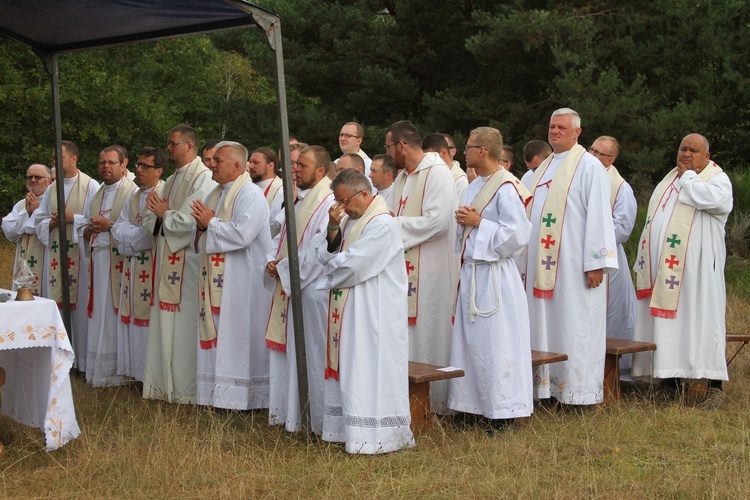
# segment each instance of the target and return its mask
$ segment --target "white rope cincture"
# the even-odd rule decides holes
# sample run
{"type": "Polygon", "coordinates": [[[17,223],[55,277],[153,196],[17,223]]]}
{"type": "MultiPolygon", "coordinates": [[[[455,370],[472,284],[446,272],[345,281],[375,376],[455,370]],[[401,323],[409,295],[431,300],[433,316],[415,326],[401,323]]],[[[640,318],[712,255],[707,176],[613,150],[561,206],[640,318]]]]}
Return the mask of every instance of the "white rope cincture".
{"type": "MultiPolygon", "coordinates": [[[[469,318],[471,323],[475,323],[477,315],[484,318],[489,317],[496,313],[500,308],[500,292],[497,279],[497,265],[499,261],[484,263],[478,263],[472,262],[468,263],[471,267],[471,279],[469,303],[469,318]],[[481,311],[477,309],[475,301],[476,285],[475,281],[476,267],[477,264],[484,265],[489,265],[491,270],[493,283],[493,289],[496,293],[496,303],[492,310],[488,311],[481,311]]],[[[501,259],[501,261],[508,260],[506,259],[501,259]]]]}

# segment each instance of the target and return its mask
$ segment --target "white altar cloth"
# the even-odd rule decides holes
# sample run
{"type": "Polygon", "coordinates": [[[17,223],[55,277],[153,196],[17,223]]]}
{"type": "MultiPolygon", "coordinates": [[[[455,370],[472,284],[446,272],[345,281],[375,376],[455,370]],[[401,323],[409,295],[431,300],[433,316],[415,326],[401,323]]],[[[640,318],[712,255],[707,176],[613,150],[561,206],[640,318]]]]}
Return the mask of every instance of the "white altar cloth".
{"type": "MultiPolygon", "coordinates": [[[[45,434],[47,451],[57,449],[78,436],[81,432],[76,419],[70,380],[70,371],[74,358],[72,347],[56,304],[52,300],[36,297],[34,301],[17,302],[12,300],[0,304],[0,366],[6,370],[6,384],[0,390],[2,397],[0,412],[23,424],[42,429],[45,434]]],[[[14,299],[16,292],[0,289],[0,293],[10,293],[14,299]]]]}

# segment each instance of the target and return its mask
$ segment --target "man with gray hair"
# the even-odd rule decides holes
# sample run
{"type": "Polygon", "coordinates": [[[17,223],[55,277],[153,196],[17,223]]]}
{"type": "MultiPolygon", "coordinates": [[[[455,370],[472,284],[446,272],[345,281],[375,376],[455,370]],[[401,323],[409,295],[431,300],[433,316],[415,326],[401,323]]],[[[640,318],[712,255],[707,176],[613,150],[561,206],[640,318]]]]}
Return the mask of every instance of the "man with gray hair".
{"type": "Polygon", "coordinates": [[[531,184],[532,202],[526,207],[532,226],[528,249],[526,285],[529,308],[532,349],[568,354],[568,361],[538,368],[535,378],[535,397],[540,398],[554,397],[561,403],[579,405],[597,404],[603,401],[603,380],[606,343],[606,285],[602,286],[604,273],[617,268],[617,253],[610,207],[610,186],[606,173],[598,159],[577,143],[581,130],[579,114],[572,109],[562,108],[553,113],[549,124],[548,139],[554,151],[537,169],[531,184]]]}
{"type": "MultiPolygon", "coordinates": [[[[619,142],[612,136],[601,136],[589,147],[589,152],[600,160],[606,170],[611,189],[610,202],[617,246],[618,269],[607,273],[608,302],[607,307],[607,337],[633,340],[634,333],[636,297],[627,257],[623,245],[628,239],[633,229],[637,213],[637,203],[631,187],[620,175],[614,163],[620,152],[619,142]]],[[[620,357],[620,379],[631,380],[632,353],[620,357]]]]}
{"type": "MultiPolygon", "coordinates": [[[[26,260],[27,267],[36,276],[31,288],[35,296],[45,296],[47,287],[46,283],[47,273],[44,266],[45,247],[40,241],[32,227],[27,227],[27,223],[39,207],[41,199],[50,183],[51,174],[49,168],[41,164],[31,164],[26,171],[26,196],[15,205],[10,213],[2,219],[2,229],[5,236],[9,241],[16,243],[16,250],[13,270],[14,276],[22,259],[26,260]]],[[[14,281],[11,288],[16,291],[17,287],[14,281]]]]}
{"type": "Polygon", "coordinates": [[[408,388],[408,345],[407,304],[402,294],[407,285],[403,247],[399,230],[383,198],[371,194],[372,187],[364,175],[351,169],[344,169],[330,184],[337,202],[329,208],[326,239],[317,247],[317,259],[326,267],[316,288],[329,292],[325,381],[325,406],[323,428],[323,440],[346,443],[346,452],[369,454],[383,453],[415,446],[411,430],[408,388]]]}
{"type": "Polygon", "coordinates": [[[250,175],[246,170],[248,152],[240,143],[225,141],[216,144],[211,168],[212,178],[218,185],[204,201],[194,200],[191,214],[196,223],[193,250],[199,254],[199,281],[197,379],[198,404],[236,410],[247,410],[268,407],[268,355],[263,334],[271,299],[270,293],[263,285],[263,271],[271,243],[268,221],[269,206],[260,188],[252,182],[250,175]]]}

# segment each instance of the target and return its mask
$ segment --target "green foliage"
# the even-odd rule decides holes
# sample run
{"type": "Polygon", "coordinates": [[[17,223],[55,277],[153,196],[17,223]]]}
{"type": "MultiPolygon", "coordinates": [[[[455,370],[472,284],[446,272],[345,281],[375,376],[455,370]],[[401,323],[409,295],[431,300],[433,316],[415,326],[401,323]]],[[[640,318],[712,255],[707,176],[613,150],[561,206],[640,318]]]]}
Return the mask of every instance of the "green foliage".
{"type": "MultiPolygon", "coordinates": [[[[454,134],[460,143],[474,126],[495,125],[518,153],[528,140],[545,138],[550,112],[566,105],[578,110],[583,118],[582,144],[588,145],[600,134],[616,135],[623,147],[617,166],[643,201],[657,181],[672,167],[680,138],[694,130],[709,137],[713,157],[728,170],[750,155],[750,58],[750,7],[742,0],[635,0],[628,2],[597,0],[562,2],[555,0],[451,0],[429,3],[412,0],[269,0],[258,2],[281,16],[290,131],[301,140],[325,146],[334,156],[338,151],[336,133],[344,121],[355,120],[366,126],[363,148],[371,154],[382,151],[383,131],[393,120],[410,119],[425,133],[438,130],[454,134]]],[[[163,142],[167,129],[181,122],[197,127],[200,137],[232,138],[251,147],[278,146],[278,122],[273,81],[275,59],[259,29],[251,29],[61,56],[60,73],[64,136],[80,144],[84,170],[92,171],[97,151],[115,141],[132,150],[163,142]]],[[[0,44],[0,97],[9,108],[0,119],[0,206],[6,206],[20,194],[20,172],[31,161],[50,161],[51,137],[49,83],[39,60],[20,44],[2,40],[0,44]]]]}

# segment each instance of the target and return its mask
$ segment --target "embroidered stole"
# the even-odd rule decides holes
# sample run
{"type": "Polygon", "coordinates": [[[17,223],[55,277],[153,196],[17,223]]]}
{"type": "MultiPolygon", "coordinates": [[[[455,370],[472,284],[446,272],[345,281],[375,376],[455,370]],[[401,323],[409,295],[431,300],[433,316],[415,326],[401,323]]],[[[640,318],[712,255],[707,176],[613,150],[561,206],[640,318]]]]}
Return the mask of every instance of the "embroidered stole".
{"type": "MultiPolygon", "coordinates": [[[[205,350],[217,347],[217,330],[213,315],[219,315],[223,291],[223,284],[225,273],[226,253],[220,253],[208,254],[206,250],[208,231],[201,237],[201,248],[200,259],[202,263],[201,269],[199,307],[200,347],[205,350]]],[[[223,199],[221,207],[217,207],[222,191],[222,186],[218,186],[210,193],[206,204],[208,208],[214,211],[215,217],[221,221],[231,221],[236,199],[241,189],[247,182],[251,182],[248,172],[243,172],[234,182],[223,199]]]]}
{"type": "Polygon", "coordinates": [[[277,193],[283,186],[283,181],[277,176],[275,176],[271,183],[266,187],[264,194],[267,202],[270,207],[277,193]]]}
{"type": "MultiPolygon", "coordinates": [[[[126,284],[123,286],[120,316],[121,323],[132,324],[139,327],[148,327],[150,323],[150,314],[153,303],[153,281],[155,262],[155,245],[150,249],[145,250],[138,255],[127,258],[126,284]],[[136,284],[142,292],[136,294],[136,284]],[[135,264],[131,265],[134,260],[135,264]]],[[[143,227],[144,219],[144,214],[147,209],[145,203],[141,212],[141,199],[147,195],[142,189],[138,189],[132,197],[129,208],[129,221],[133,226],[143,227]]],[[[160,179],[153,190],[161,197],[165,183],[160,179]]]]}
{"type": "MultiPolygon", "coordinates": [[[[160,298],[159,305],[160,309],[169,312],[180,312],[181,296],[186,253],[187,249],[183,248],[174,252],[170,249],[168,241],[164,236],[164,248],[161,261],[159,280],[159,294],[160,298]]],[[[200,157],[196,157],[192,162],[185,167],[185,171],[179,184],[176,188],[176,192],[173,200],[169,205],[171,210],[177,210],[191,193],[194,184],[200,175],[210,170],[202,164],[200,157]]],[[[177,178],[176,171],[165,186],[166,196],[168,200],[177,178]]]]}
{"type": "MultiPolygon", "coordinates": [[[[275,289],[266,332],[266,340],[267,348],[281,352],[286,352],[286,322],[289,311],[289,302],[279,279],[277,277],[275,289]]],[[[330,186],[331,180],[327,177],[323,177],[306,195],[297,208],[295,215],[297,234],[297,248],[299,249],[304,240],[304,236],[313,217],[326,199],[331,193],[330,186]]],[[[288,248],[285,244],[286,234],[286,223],[281,230],[277,252],[277,259],[288,258],[288,248]]]]}
{"type": "Polygon", "coordinates": [[[614,210],[615,203],[620,189],[625,182],[624,178],[620,175],[618,171],[613,164],[607,170],[607,174],[610,182],[611,190],[610,201],[610,205],[613,212],[614,210]]]}
{"type": "MultiPolygon", "coordinates": [[[[652,316],[669,319],[675,319],[682,284],[689,239],[696,209],[689,205],[677,201],[668,221],[665,241],[656,243],[662,245],[655,280],[652,274],[650,257],[651,223],[670,187],[677,177],[677,168],[674,168],[657,186],[649,202],[646,222],[641,237],[636,263],[636,294],[638,299],[650,298],[650,312],[652,316]]],[[[704,183],[723,170],[712,160],[698,176],[704,183]]]]}
{"type": "MultiPolygon", "coordinates": [[[[120,254],[110,231],[106,236],[110,239],[107,250],[110,254],[110,272],[109,287],[115,314],[119,313],[119,300],[125,261],[125,257],[120,254]]],[[[111,209],[108,216],[109,221],[116,221],[125,203],[129,199],[136,187],[134,183],[123,176],[116,191],[111,209]]],[[[94,295],[103,292],[94,290],[94,260],[92,255],[89,264],[89,298],[87,308],[87,314],[90,319],[92,314],[94,295]]],[[[104,189],[104,183],[92,198],[89,211],[90,214],[102,215],[102,209],[104,189]]],[[[90,244],[93,252],[93,243],[96,238],[104,234],[96,233],[91,236],[90,244]]]]}
{"type": "MultiPolygon", "coordinates": [[[[422,215],[422,205],[426,181],[432,166],[408,174],[404,170],[399,181],[394,189],[393,199],[398,201],[396,216],[415,217],[422,215]],[[404,199],[403,194],[408,176],[414,177],[408,195],[404,199]]],[[[420,246],[418,245],[405,251],[405,256],[408,284],[408,324],[412,326],[416,325],[418,314],[419,275],[420,257],[420,246]]]]}
{"type": "Polygon", "coordinates": [[[84,173],[79,171],[78,176],[65,202],[65,206],[62,210],[58,210],[56,191],[55,183],[51,183],[50,196],[50,212],[58,211],[58,220],[66,226],[66,240],[68,252],[68,262],[64,267],[60,260],[60,245],[58,228],[54,228],[50,234],[50,253],[49,294],[51,299],[56,301],[59,307],[62,307],[62,297],[61,274],[63,267],[67,268],[69,276],[70,304],[70,309],[75,311],[77,302],[79,285],[80,257],[78,245],[72,243],[72,224],[65,224],[65,210],[75,214],[82,214],[85,204],[91,178],[84,173]]]}
{"type": "MultiPolygon", "coordinates": [[[[44,245],[35,234],[28,234],[24,233],[16,244],[16,249],[15,262],[19,262],[23,259],[25,259],[29,270],[34,274],[35,279],[30,288],[35,296],[41,296],[41,279],[43,275],[41,268],[44,264],[44,245]]],[[[25,204],[22,204],[23,210],[26,210],[25,204]]]]}
{"type": "MultiPolygon", "coordinates": [[[[339,381],[339,345],[341,341],[341,326],[347,301],[351,288],[336,288],[331,290],[329,298],[327,338],[327,351],[325,375],[325,379],[332,378],[339,381]]],[[[342,221],[341,228],[342,239],[339,252],[346,252],[351,245],[359,240],[367,225],[374,217],[385,215],[391,216],[389,208],[381,196],[375,196],[365,212],[357,219],[351,219],[347,217],[342,221]]]]}
{"type": "MultiPolygon", "coordinates": [[[[531,194],[521,182],[511,173],[504,169],[500,169],[489,177],[472,202],[470,207],[474,209],[479,216],[495,196],[500,187],[506,183],[512,183],[517,192],[522,203],[526,206],[532,198],[531,194]]],[[[469,236],[472,231],[476,229],[474,226],[464,226],[462,231],[461,248],[460,254],[461,258],[461,263],[463,266],[464,254],[469,236]]],[[[458,299],[458,293],[456,293],[456,300],[454,301],[453,316],[453,320],[455,320],[455,312],[458,299]]],[[[458,285],[460,288],[460,279],[458,285]]]]}
{"type": "MultiPolygon", "coordinates": [[[[538,298],[545,299],[552,299],[556,281],[563,226],[569,189],[582,157],[587,151],[577,143],[569,152],[550,181],[548,193],[542,211],[540,225],[537,260],[534,264],[536,269],[533,286],[533,295],[538,298]]],[[[531,193],[534,193],[540,181],[554,158],[551,154],[536,170],[532,183],[531,193]]],[[[531,217],[533,202],[527,206],[527,217],[531,217]]]]}

